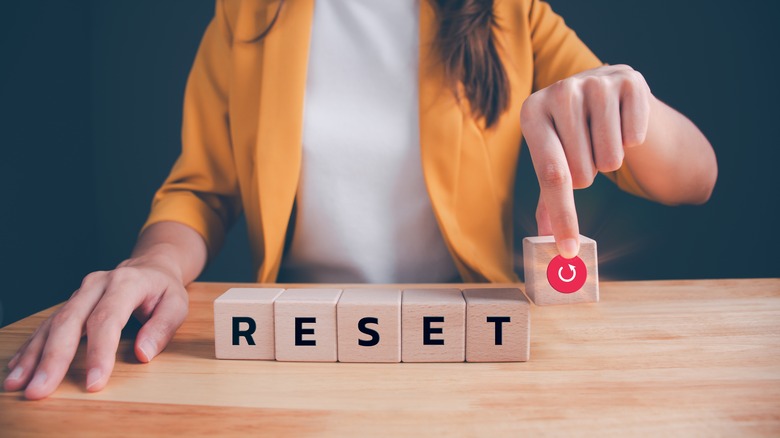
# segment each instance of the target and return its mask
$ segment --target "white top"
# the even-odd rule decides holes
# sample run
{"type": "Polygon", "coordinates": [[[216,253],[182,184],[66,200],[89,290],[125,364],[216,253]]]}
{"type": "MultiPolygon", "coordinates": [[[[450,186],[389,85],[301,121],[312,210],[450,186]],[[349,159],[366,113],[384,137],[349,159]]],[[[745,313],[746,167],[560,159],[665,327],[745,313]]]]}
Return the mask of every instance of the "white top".
{"type": "Polygon", "coordinates": [[[418,108],[418,0],[317,0],[314,11],[303,119],[303,155],[292,240],[283,259],[280,275],[281,281],[314,282],[441,282],[458,280],[458,273],[444,242],[434,216],[423,177],[420,154],[418,108]]]}

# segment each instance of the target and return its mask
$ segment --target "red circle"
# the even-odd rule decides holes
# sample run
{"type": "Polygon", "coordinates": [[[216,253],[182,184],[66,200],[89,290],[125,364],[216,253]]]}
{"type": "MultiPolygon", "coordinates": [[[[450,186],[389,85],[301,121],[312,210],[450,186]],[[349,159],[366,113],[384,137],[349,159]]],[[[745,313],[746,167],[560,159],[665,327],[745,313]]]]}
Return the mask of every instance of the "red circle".
{"type": "Polygon", "coordinates": [[[569,260],[559,255],[551,260],[547,268],[547,276],[549,284],[558,292],[568,294],[578,291],[583,287],[587,277],[587,269],[583,261],[577,256],[569,260]]]}

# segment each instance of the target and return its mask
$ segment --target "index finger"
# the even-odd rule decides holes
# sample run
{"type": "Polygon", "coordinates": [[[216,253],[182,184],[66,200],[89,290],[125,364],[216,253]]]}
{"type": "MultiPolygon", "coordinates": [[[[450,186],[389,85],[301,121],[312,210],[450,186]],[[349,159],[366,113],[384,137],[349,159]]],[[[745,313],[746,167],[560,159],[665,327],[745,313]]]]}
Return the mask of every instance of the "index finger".
{"type": "Polygon", "coordinates": [[[562,144],[555,129],[551,116],[545,115],[533,117],[530,123],[526,120],[524,128],[526,140],[540,186],[540,195],[546,207],[558,251],[565,258],[574,258],[579,252],[579,231],[573,191],[572,178],[571,174],[562,144]]]}

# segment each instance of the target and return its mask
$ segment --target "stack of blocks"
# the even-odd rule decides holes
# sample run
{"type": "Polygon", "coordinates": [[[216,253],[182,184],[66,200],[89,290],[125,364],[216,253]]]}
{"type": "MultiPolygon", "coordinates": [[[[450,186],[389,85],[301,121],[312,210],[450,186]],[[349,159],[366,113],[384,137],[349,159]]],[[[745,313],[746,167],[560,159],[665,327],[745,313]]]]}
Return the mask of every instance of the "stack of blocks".
{"type": "MultiPolygon", "coordinates": [[[[405,289],[301,289],[233,288],[224,293],[214,302],[216,357],[220,359],[240,359],[324,362],[514,362],[529,360],[530,334],[529,301],[518,288],[453,289],[449,288],[405,289]]],[[[548,236],[526,238],[523,242],[526,288],[529,298],[537,305],[566,304],[595,302],[599,300],[596,242],[582,235],[579,255],[571,260],[558,257],[554,239],[548,236]]]]}
{"type": "Polygon", "coordinates": [[[227,291],[214,302],[216,357],[220,359],[242,359],[323,362],[482,362],[525,361],[529,358],[530,325],[529,302],[518,288],[458,289],[297,289],[235,288],[227,291]]]}

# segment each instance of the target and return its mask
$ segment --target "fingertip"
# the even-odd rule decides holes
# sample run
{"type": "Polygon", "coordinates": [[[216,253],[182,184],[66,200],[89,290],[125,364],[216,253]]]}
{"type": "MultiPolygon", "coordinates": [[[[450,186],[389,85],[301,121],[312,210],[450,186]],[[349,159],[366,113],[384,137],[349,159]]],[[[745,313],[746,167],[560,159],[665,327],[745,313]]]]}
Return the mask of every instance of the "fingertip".
{"type": "Polygon", "coordinates": [[[106,385],[108,379],[104,379],[104,375],[103,371],[99,368],[92,368],[87,372],[86,381],[86,390],[89,392],[96,392],[102,390],[106,385]]]}
{"type": "Polygon", "coordinates": [[[10,382],[10,381],[6,379],[3,383],[3,391],[6,392],[14,392],[20,390],[19,386],[17,382],[10,382]]]}
{"type": "Polygon", "coordinates": [[[142,363],[148,363],[150,362],[152,358],[148,356],[146,352],[142,349],[140,347],[136,346],[135,351],[135,355],[138,360],[142,363]]]}
{"type": "Polygon", "coordinates": [[[86,370],[85,389],[89,392],[96,392],[102,390],[107,384],[115,364],[115,362],[112,357],[107,361],[95,360],[94,357],[92,361],[88,360],[86,370]]]}
{"type": "Polygon", "coordinates": [[[25,399],[34,401],[35,400],[40,400],[47,397],[50,394],[44,392],[37,388],[33,389],[27,388],[24,392],[24,397],[25,399]]]}
{"type": "Polygon", "coordinates": [[[147,339],[137,343],[135,349],[135,353],[138,360],[144,363],[149,363],[156,355],[156,348],[152,342],[147,339]]]}
{"type": "Polygon", "coordinates": [[[44,371],[38,371],[25,389],[24,394],[25,398],[29,400],[39,400],[48,397],[53,392],[53,388],[48,388],[48,374],[44,371]]]}
{"type": "Polygon", "coordinates": [[[18,390],[22,387],[24,382],[23,379],[24,370],[21,366],[13,369],[3,382],[3,388],[5,392],[13,392],[18,390]]]}
{"type": "Polygon", "coordinates": [[[574,238],[575,239],[570,238],[564,239],[558,242],[558,249],[561,256],[567,259],[573,258],[577,256],[579,252],[579,243],[578,239],[574,238]]]}

